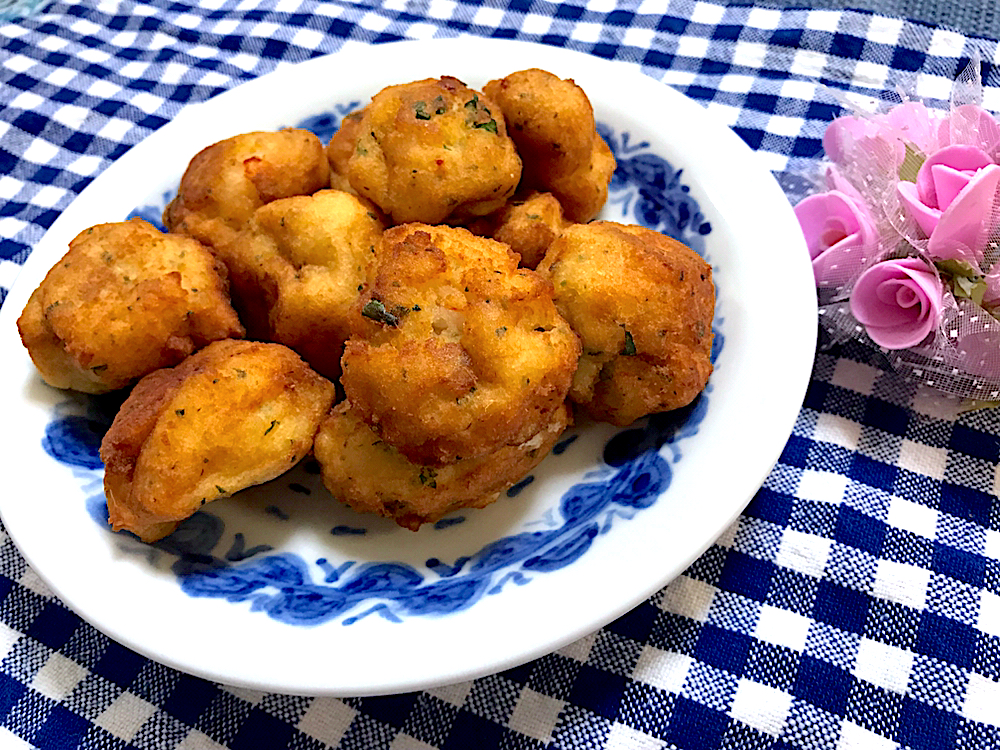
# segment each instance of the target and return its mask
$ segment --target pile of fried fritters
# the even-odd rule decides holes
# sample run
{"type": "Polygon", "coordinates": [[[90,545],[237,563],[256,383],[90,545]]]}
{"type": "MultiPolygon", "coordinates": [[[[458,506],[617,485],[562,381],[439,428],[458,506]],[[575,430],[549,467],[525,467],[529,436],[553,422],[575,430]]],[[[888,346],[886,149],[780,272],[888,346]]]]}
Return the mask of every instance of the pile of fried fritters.
{"type": "Polygon", "coordinates": [[[83,230],[33,294],[18,322],[23,342],[46,383],[92,394],[132,388],[101,445],[111,525],[150,541],[163,537],[204,504],[274,478],[313,452],[332,496],[359,511],[377,513],[413,530],[458,508],[487,506],[540,462],[571,422],[574,407],[594,419],[624,426],[645,415],[686,406],[704,389],[711,371],[714,288],[710,266],[688,246],[647,228],[593,220],[604,205],[616,160],[597,131],[590,101],[573,81],[533,68],[487,83],[480,92],[449,76],[387,87],[344,121],[327,146],[305,129],[244,133],[207,147],[192,159],[163,218],[166,234],[139,218],[83,230]]]}

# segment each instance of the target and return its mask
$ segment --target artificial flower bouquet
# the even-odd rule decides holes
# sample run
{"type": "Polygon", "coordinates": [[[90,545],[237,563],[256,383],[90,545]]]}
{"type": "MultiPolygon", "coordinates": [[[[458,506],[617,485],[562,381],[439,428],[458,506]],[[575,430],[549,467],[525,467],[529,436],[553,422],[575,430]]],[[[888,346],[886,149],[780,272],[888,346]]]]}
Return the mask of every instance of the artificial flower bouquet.
{"type": "Polygon", "coordinates": [[[819,297],[821,322],[834,341],[859,340],[880,352],[895,371],[948,393],[979,401],[1000,401],[1000,183],[1000,123],[983,107],[978,64],[973,64],[957,79],[947,111],[905,98],[883,111],[858,113],[837,118],[827,128],[823,140],[826,157],[822,190],[805,198],[794,207],[811,255],[819,297]]]}

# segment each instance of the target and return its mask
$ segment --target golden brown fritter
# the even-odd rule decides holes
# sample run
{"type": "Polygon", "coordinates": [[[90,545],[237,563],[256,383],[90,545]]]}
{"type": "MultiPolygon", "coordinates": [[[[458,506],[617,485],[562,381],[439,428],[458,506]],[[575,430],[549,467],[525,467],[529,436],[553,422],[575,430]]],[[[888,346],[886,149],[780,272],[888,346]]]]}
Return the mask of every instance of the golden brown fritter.
{"type": "Polygon", "coordinates": [[[361,122],[364,112],[360,110],[346,115],[327,146],[326,153],[331,172],[330,187],[347,192],[357,193],[350,185],[347,175],[347,165],[356,148],[361,122]]]}
{"type": "Polygon", "coordinates": [[[384,226],[368,202],[343,192],[325,189],[312,195],[279,199],[259,208],[233,241],[218,248],[217,253],[229,268],[234,303],[251,337],[281,343],[297,351],[318,373],[335,380],[339,375],[343,345],[349,334],[349,318],[362,289],[374,272],[376,244],[384,226]]]}
{"type": "Polygon", "coordinates": [[[314,372],[292,350],[277,344],[228,340],[215,342],[172,369],[159,370],[142,379],[127,398],[102,442],[100,454],[105,466],[104,486],[113,530],[129,530],[148,542],[161,538],[205,504],[281,475],[310,452],[320,421],[329,411],[334,395],[334,385],[314,372]]]}
{"type": "Polygon", "coordinates": [[[416,531],[421,524],[436,521],[445,515],[461,508],[482,508],[494,502],[499,496],[533,469],[549,453],[569,422],[569,411],[563,404],[552,413],[548,423],[535,435],[520,444],[504,446],[477,458],[469,458],[440,467],[425,466],[411,462],[375,434],[345,401],[334,409],[322,424],[315,445],[315,455],[321,466],[323,482],[335,497],[357,511],[372,513],[392,519],[401,526],[416,531]]]}
{"type": "Polygon", "coordinates": [[[556,305],[582,340],[583,352],[569,397],[596,419],[623,426],[644,415],[686,406],[703,390],[712,371],[711,356],[715,297],[711,267],[694,251],[672,238],[642,227],[603,221],[567,228],[551,246],[537,271],[554,284],[556,305]]]}
{"type": "Polygon", "coordinates": [[[17,323],[21,338],[44,381],[53,386],[91,393],[102,393],[126,387],[153,370],[173,365],[213,340],[243,336],[243,329],[230,303],[225,269],[206,248],[192,238],[165,234],[140,218],[124,222],[97,225],[82,232],[70,244],[69,249],[33,293],[17,323]]]}
{"type": "Polygon", "coordinates": [[[561,79],[550,72],[535,68],[516,72],[485,84],[484,93],[498,103],[507,121],[510,134],[524,163],[522,187],[551,192],[557,197],[567,218],[574,222],[586,222],[595,217],[606,200],[608,187],[615,165],[610,149],[597,132],[592,106],[584,91],[571,79],[561,79]]]}
{"type": "Polygon", "coordinates": [[[533,269],[537,266],[551,242],[571,223],[565,219],[559,201],[550,193],[531,192],[522,198],[516,196],[497,212],[469,226],[470,230],[479,235],[491,237],[510,246],[512,250],[520,255],[522,266],[533,269]]]}
{"type": "Polygon", "coordinates": [[[386,230],[378,249],[375,283],[363,293],[352,334],[345,347],[342,382],[348,399],[361,417],[383,438],[414,463],[437,466],[490,453],[503,446],[522,444],[543,429],[566,396],[579,353],[579,341],[553,305],[551,286],[530,269],[517,268],[517,256],[504,244],[476,236],[465,229],[412,224],[386,230]]]}
{"type": "Polygon", "coordinates": [[[557,197],[567,218],[575,222],[585,223],[596,217],[607,201],[610,182],[616,167],[615,159],[608,145],[600,136],[596,136],[590,158],[575,171],[568,174],[551,177],[547,185],[548,189],[557,197]]]}
{"type": "MultiPolygon", "coordinates": [[[[521,175],[521,164],[499,108],[483,95],[450,76],[387,87],[378,93],[366,108],[357,126],[358,135],[345,172],[353,189],[372,201],[397,223],[420,222],[431,224],[458,223],[498,210],[515,190],[521,175]]],[[[332,160],[341,164],[343,144],[338,141],[332,160]]]]}
{"type": "Polygon", "coordinates": [[[190,235],[212,247],[229,242],[258,207],[277,199],[298,195],[307,195],[330,186],[330,172],[323,145],[313,133],[299,129],[285,129],[275,132],[253,132],[233,136],[205,148],[191,160],[181,180],[177,195],[164,211],[163,222],[170,231],[190,235]]]}

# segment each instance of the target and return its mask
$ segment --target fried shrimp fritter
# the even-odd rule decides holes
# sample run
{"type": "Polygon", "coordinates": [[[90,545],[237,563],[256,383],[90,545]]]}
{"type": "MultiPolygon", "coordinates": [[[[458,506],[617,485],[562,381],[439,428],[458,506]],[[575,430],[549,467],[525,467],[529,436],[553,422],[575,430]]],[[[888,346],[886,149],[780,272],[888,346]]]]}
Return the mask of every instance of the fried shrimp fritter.
{"type": "Polygon", "coordinates": [[[582,340],[583,352],[569,397],[596,419],[624,426],[645,415],[686,406],[703,390],[712,371],[711,354],[715,295],[711,267],[694,251],[672,238],[642,227],[601,221],[567,228],[551,246],[537,271],[554,284],[556,305],[582,340]]]}
{"type": "Polygon", "coordinates": [[[181,179],[177,195],[164,210],[163,221],[169,231],[189,235],[213,247],[231,240],[258,207],[277,199],[298,195],[307,195],[330,185],[330,171],[323,145],[313,133],[300,129],[285,129],[275,132],[258,131],[233,136],[205,148],[192,159],[181,179]]]}
{"type": "Polygon", "coordinates": [[[522,198],[516,197],[506,204],[501,210],[481,221],[469,226],[474,233],[491,237],[510,246],[512,250],[521,256],[521,265],[532,269],[536,268],[548,247],[564,228],[572,224],[564,218],[562,208],[557,199],[550,193],[532,192],[522,198]]]}
{"type": "Polygon", "coordinates": [[[229,269],[234,303],[252,338],[278,342],[295,350],[319,373],[334,380],[339,377],[341,352],[350,330],[349,318],[362,289],[374,272],[376,244],[384,226],[370,205],[351,194],[325,189],[310,196],[299,196],[276,200],[258,209],[233,241],[216,250],[229,269]]]}
{"type": "Polygon", "coordinates": [[[510,134],[524,163],[522,187],[552,192],[560,202],[567,217],[574,222],[586,222],[595,217],[606,200],[608,187],[615,165],[610,149],[597,132],[592,106],[584,91],[571,79],[561,79],[552,73],[536,68],[516,72],[485,84],[484,93],[498,103],[507,121],[510,134]]]}
{"type": "Polygon", "coordinates": [[[333,495],[356,511],[372,513],[393,519],[398,525],[416,531],[422,523],[433,523],[445,515],[461,508],[482,508],[496,501],[499,496],[538,465],[550,451],[569,423],[569,410],[563,405],[559,406],[539,432],[520,444],[503,446],[480,457],[464,459],[441,467],[425,466],[411,462],[375,434],[347,403],[343,401],[322,423],[315,445],[315,455],[321,467],[322,480],[333,495]]]}
{"type": "Polygon", "coordinates": [[[277,344],[230,340],[215,342],[172,369],[157,370],[140,381],[122,407],[102,441],[100,456],[106,467],[104,485],[113,530],[130,530],[146,542],[160,539],[207,502],[229,496],[246,487],[268,481],[289,469],[310,452],[321,419],[327,414],[334,396],[334,385],[314,372],[292,350],[277,344]]]}
{"type": "MultiPolygon", "coordinates": [[[[521,175],[521,161],[508,134],[500,108],[483,95],[450,76],[387,87],[374,96],[358,123],[348,125],[358,133],[345,173],[353,189],[373,202],[396,223],[421,222],[429,224],[456,223],[492,212],[502,206],[516,188],[521,175]]],[[[338,166],[342,163],[343,144],[335,135],[332,158],[338,166]]]]}
{"type": "Polygon", "coordinates": [[[522,444],[544,428],[567,394],[579,353],[579,341],[553,305],[551,285],[531,270],[517,268],[517,257],[507,246],[459,228],[410,224],[386,230],[378,249],[378,263],[374,282],[362,295],[351,338],[345,346],[342,383],[349,401],[374,431],[412,462],[434,467],[487,454],[505,446],[522,444]]]}
{"type": "Polygon", "coordinates": [[[124,222],[100,224],[83,231],[70,243],[68,253],[54,266],[31,296],[17,324],[22,340],[44,381],[53,386],[98,394],[126,387],[153,370],[173,365],[213,340],[242,337],[244,330],[230,304],[225,268],[213,257],[209,250],[191,238],[165,234],[140,218],[124,222]]]}

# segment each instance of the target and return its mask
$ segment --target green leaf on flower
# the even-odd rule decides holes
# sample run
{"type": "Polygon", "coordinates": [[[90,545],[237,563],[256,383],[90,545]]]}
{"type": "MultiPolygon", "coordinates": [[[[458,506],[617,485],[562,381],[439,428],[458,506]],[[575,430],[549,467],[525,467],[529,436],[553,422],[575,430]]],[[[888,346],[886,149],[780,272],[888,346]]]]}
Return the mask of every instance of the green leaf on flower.
{"type": "Polygon", "coordinates": [[[1000,401],[995,401],[975,399],[964,399],[961,404],[959,410],[961,413],[965,413],[979,410],[992,409],[1000,407],[1000,401]]]}
{"type": "Polygon", "coordinates": [[[916,182],[918,171],[926,160],[926,156],[910,144],[906,144],[905,149],[905,155],[898,172],[900,181],[916,182]]]}
{"type": "Polygon", "coordinates": [[[914,148],[910,144],[906,144],[905,151],[905,156],[899,170],[899,179],[903,181],[912,182],[916,182],[918,172],[920,168],[926,160],[926,156],[914,148]]]}
{"type": "Polygon", "coordinates": [[[979,269],[967,262],[955,259],[934,262],[943,279],[949,286],[954,296],[959,299],[968,299],[978,306],[982,306],[983,299],[988,289],[986,282],[979,269]]]}

